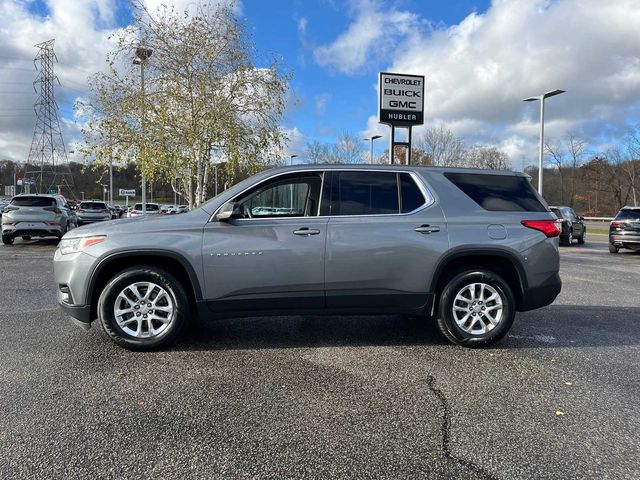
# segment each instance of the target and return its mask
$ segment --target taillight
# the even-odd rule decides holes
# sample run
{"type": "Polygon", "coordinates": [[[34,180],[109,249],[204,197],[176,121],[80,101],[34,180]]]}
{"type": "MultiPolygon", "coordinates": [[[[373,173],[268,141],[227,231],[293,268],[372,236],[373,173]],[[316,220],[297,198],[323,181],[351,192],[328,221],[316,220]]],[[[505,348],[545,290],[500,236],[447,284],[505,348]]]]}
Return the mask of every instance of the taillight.
{"type": "Polygon", "coordinates": [[[610,226],[614,226],[615,227],[619,226],[624,222],[618,221],[612,221],[610,224],[610,226]]]}
{"type": "Polygon", "coordinates": [[[44,210],[51,212],[54,214],[60,214],[61,212],[61,210],[57,207],[45,207],[44,210]]]}
{"type": "Polygon", "coordinates": [[[79,213],[83,213],[86,211],[83,209],[78,209],[77,212],[79,213]]]}
{"type": "Polygon", "coordinates": [[[542,232],[546,237],[551,238],[558,236],[560,234],[560,230],[558,227],[558,220],[547,219],[545,220],[525,220],[521,221],[521,224],[526,227],[542,232]]]}

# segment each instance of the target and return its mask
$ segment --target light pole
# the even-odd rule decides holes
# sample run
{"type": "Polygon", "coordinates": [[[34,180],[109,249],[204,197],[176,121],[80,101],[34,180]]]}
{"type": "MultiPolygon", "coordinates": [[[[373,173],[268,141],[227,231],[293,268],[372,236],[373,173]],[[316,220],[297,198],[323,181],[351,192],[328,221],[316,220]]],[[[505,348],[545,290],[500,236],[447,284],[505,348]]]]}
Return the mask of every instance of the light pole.
{"type": "Polygon", "coordinates": [[[373,141],[379,138],[381,138],[381,135],[374,135],[374,136],[367,138],[362,139],[365,141],[370,141],[370,164],[373,164],[373,141]]]}
{"type": "MultiPolygon", "coordinates": [[[[143,47],[138,47],[136,50],[136,55],[133,61],[133,65],[140,65],[141,81],[142,112],[141,121],[141,129],[144,136],[145,130],[145,115],[146,111],[144,103],[145,96],[144,77],[144,67],[149,58],[152,54],[152,49],[143,47]]],[[[146,179],[143,168],[141,177],[142,177],[141,185],[142,214],[146,215],[146,179]]]]}
{"type": "Polygon", "coordinates": [[[293,163],[293,159],[298,157],[298,155],[294,154],[292,155],[290,155],[290,165],[291,167],[293,163]]]}
{"type": "Polygon", "coordinates": [[[542,95],[524,99],[525,102],[540,101],[540,127],[539,150],[539,161],[538,184],[538,192],[542,197],[543,191],[543,173],[544,141],[544,109],[545,99],[554,96],[564,93],[566,91],[557,89],[552,91],[547,92],[542,95]]]}

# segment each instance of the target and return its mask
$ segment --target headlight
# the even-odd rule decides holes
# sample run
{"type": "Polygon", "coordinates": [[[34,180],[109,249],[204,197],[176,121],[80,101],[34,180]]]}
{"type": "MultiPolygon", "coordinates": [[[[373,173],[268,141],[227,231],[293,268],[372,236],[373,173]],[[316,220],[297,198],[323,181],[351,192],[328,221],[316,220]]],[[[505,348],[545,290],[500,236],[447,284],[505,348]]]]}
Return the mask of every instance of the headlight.
{"type": "Polygon", "coordinates": [[[58,248],[63,256],[64,255],[81,251],[91,246],[102,242],[106,240],[106,236],[102,235],[103,236],[96,236],[80,238],[62,239],[59,244],[58,248]]]}

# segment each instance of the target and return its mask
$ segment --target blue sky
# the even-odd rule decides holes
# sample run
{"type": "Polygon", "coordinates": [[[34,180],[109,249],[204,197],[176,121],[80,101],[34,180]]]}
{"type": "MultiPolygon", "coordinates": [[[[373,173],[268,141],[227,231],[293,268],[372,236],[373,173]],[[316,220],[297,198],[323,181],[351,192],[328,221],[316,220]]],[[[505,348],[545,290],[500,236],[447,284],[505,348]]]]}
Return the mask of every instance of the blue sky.
{"type": "MultiPolygon", "coordinates": [[[[640,3],[636,0],[605,2],[598,0],[271,0],[243,0],[237,4],[236,14],[246,21],[260,52],[278,52],[293,73],[289,106],[282,123],[292,140],[283,155],[299,154],[299,161],[305,161],[304,146],[310,140],[331,142],[344,130],[364,137],[379,133],[385,137],[375,143],[378,154],[387,147],[388,127],[377,124],[377,72],[392,71],[426,75],[425,126],[445,126],[468,144],[494,146],[508,153],[515,168],[537,161],[538,110],[535,104],[524,104],[521,99],[561,87],[568,93],[549,100],[545,125],[549,142],[560,142],[570,133],[586,139],[591,155],[619,144],[626,133],[637,127],[640,115],[640,3]]],[[[26,159],[35,121],[32,107],[36,97],[32,90],[34,43],[56,38],[57,72],[63,85],[55,94],[61,109],[65,140],[72,150],[79,137],[80,126],[73,116],[72,101],[87,95],[87,75],[104,68],[104,57],[112,47],[108,36],[132,21],[126,0],[0,0],[0,158],[26,159]]],[[[151,9],[162,3],[174,3],[177,8],[188,8],[196,0],[143,0],[151,9]]],[[[420,139],[421,128],[415,129],[414,138],[420,139]]]]}

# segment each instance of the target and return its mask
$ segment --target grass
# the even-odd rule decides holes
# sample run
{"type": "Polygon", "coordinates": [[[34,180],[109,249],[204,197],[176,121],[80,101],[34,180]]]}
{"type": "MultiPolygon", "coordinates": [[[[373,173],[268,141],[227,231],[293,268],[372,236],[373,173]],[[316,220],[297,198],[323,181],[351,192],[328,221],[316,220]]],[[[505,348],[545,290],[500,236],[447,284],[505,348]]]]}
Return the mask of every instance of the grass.
{"type": "Polygon", "coordinates": [[[594,234],[608,234],[609,232],[609,227],[599,227],[587,226],[587,234],[591,233],[594,234]]]}

